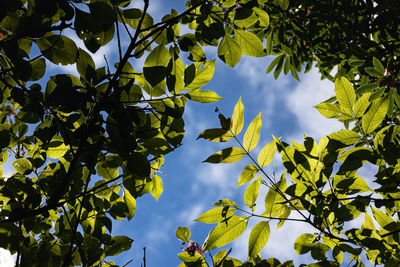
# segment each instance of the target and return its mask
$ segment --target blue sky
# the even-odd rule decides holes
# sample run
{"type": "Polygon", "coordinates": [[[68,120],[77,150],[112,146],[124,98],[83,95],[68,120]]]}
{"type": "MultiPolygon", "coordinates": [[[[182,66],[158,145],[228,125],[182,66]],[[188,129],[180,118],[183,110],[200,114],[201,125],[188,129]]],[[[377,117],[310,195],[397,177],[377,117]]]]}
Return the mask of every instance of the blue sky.
{"type": "MultiPolygon", "coordinates": [[[[219,144],[196,139],[200,132],[209,128],[219,127],[218,117],[214,110],[216,106],[225,116],[231,116],[234,105],[241,95],[245,110],[245,128],[260,111],[263,123],[260,142],[255,153],[272,140],[272,135],[288,140],[302,142],[304,133],[318,140],[324,135],[342,128],[336,121],[325,119],[312,107],[333,95],[334,91],[333,83],[326,81],[320,81],[318,73],[314,70],[307,74],[300,76],[301,83],[288,76],[281,76],[277,81],[270,75],[265,75],[265,70],[272,58],[251,58],[243,56],[241,62],[233,69],[225,66],[217,57],[215,48],[206,48],[207,59],[217,58],[215,74],[211,82],[203,88],[216,91],[224,100],[210,104],[188,103],[185,113],[186,134],[181,148],[166,157],[166,165],[162,170],[164,191],[158,202],[149,194],[137,199],[137,208],[135,217],[129,222],[114,222],[112,235],[124,234],[134,239],[132,250],[113,258],[117,263],[122,265],[132,259],[134,260],[127,266],[140,266],[143,255],[143,247],[146,247],[147,266],[177,266],[180,262],[177,255],[182,251],[180,241],[175,238],[175,231],[178,226],[189,226],[193,234],[191,239],[202,244],[212,226],[192,221],[208,209],[219,199],[229,198],[237,202],[239,206],[244,207],[243,196],[246,185],[236,189],[237,180],[244,166],[250,163],[245,157],[240,163],[231,165],[214,165],[201,162],[211,154],[228,146],[237,145],[232,142],[219,144]]],[[[271,235],[267,245],[261,252],[262,257],[275,257],[282,261],[295,258],[295,264],[305,263],[305,257],[296,255],[293,248],[294,240],[303,232],[316,232],[304,224],[287,222],[284,227],[275,232],[275,226],[271,226],[271,235]]],[[[157,21],[172,8],[182,11],[186,2],[182,0],[167,1],[150,0],[150,13],[157,21]]],[[[238,240],[226,247],[232,247],[231,255],[245,261],[247,253],[247,240],[251,227],[257,221],[251,221],[247,230],[238,240]]],[[[103,54],[110,58],[117,57],[115,42],[100,50],[95,56],[96,67],[104,65],[103,54]]],[[[74,65],[63,68],[52,65],[51,72],[76,72],[74,65]]],[[[261,189],[257,206],[262,210],[265,192],[261,189]]],[[[279,178],[282,169],[277,158],[275,172],[279,178]]],[[[137,69],[143,64],[144,58],[138,62],[132,62],[137,69]]],[[[136,0],[134,5],[141,6],[143,1],[136,0]]],[[[272,167],[268,167],[266,172],[272,172],[272,167]]]]}

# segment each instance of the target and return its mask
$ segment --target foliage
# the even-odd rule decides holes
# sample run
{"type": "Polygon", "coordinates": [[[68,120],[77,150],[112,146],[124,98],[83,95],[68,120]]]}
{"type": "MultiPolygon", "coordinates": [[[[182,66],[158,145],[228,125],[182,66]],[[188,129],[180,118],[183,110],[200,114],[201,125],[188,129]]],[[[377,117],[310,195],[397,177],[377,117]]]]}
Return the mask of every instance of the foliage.
{"type": "MultiPolygon", "coordinates": [[[[277,221],[277,230],[285,223],[304,223],[314,227],[314,233],[304,233],[295,240],[294,249],[297,254],[308,254],[316,261],[306,266],[339,266],[344,263],[362,267],[367,262],[397,267],[400,263],[399,214],[399,111],[399,67],[397,57],[400,51],[398,15],[387,8],[393,4],[395,10],[399,11],[399,3],[391,1],[277,1],[242,1],[256,5],[268,13],[270,26],[259,32],[255,29],[256,36],[267,36],[266,53],[276,56],[267,69],[267,73],[273,71],[276,79],[282,70],[286,74],[290,73],[297,79],[297,72],[303,69],[309,70],[314,62],[322,77],[334,81],[335,95],[315,107],[323,116],[343,122],[345,129],[329,134],[317,142],[313,138],[305,136],[303,144],[293,142],[289,144],[276,137],[264,147],[254,152],[259,140],[261,121],[260,114],[253,120],[244,132],[243,139],[239,136],[242,131],[244,118],[241,98],[236,105],[230,119],[219,113],[221,127],[203,131],[198,137],[215,142],[232,142],[236,143],[215,153],[204,161],[215,164],[234,163],[244,158],[250,161],[238,179],[238,187],[250,182],[244,194],[244,202],[247,207],[240,207],[231,200],[221,200],[215,204],[220,207],[204,212],[196,221],[217,225],[211,230],[203,245],[204,256],[198,258],[198,266],[206,264],[216,266],[293,266],[293,260],[281,263],[275,258],[263,259],[259,252],[267,244],[270,232],[270,222],[277,221]],[[229,251],[223,250],[212,256],[210,251],[224,246],[236,239],[246,230],[250,220],[259,221],[251,230],[248,242],[248,257],[245,263],[229,257],[229,251]],[[284,169],[279,179],[267,169],[275,158],[280,158],[284,169]],[[360,176],[357,172],[368,162],[372,167],[375,178],[360,176]],[[256,209],[256,203],[261,187],[265,187],[264,208],[256,209]],[[330,73],[335,66],[337,71],[333,77],[330,73]],[[209,253],[211,263],[206,262],[209,253]]],[[[193,266],[182,258],[182,266],[193,266]]]]}
{"type": "MultiPolygon", "coordinates": [[[[348,129],[329,135],[316,145],[311,138],[306,138],[305,145],[286,143],[275,138],[243,172],[237,185],[249,183],[261,172],[246,190],[245,201],[250,213],[228,200],[217,201],[215,208],[199,217],[199,221],[218,224],[211,233],[203,249],[207,251],[228,244],[244,231],[254,211],[259,188],[263,185],[268,186],[266,213],[258,215],[266,219],[255,226],[250,235],[248,264],[278,264],[276,259],[260,260],[258,253],[267,241],[270,230],[268,220],[279,219],[282,226],[292,211],[303,213],[304,221],[316,227],[319,233],[301,235],[294,246],[298,253],[310,253],[316,259],[324,262],[326,253],[332,249],[334,260],[339,262],[344,251],[356,259],[363,248],[371,261],[396,264],[398,251],[397,210],[397,154],[399,64],[395,57],[399,54],[398,3],[394,1],[266,0],[187,0],[185,12],[172,11],[156,23],[148,12],[149,0],[144,0],[142,9],[131,7],[132,0],[1,0],[0,11],[1,164],[11,161],[15,172],[9,177],[0,180],[0,246],[17,254],[17,266],[71,266],[114,265],[106,257],[117,255],[129,249],[133,240],[128,237],[112,235],[112,220],[133,219],[137,198],[150,192],[157,200],[162,192],[162,181],[159,172],[164,163],[164,156],[180,146],[184,135],[183,113],[188,100],[207,103],[221,99],[215,92],[199,89],[211,80],[215,66],[215,59],[209,59],[202,48],[206,46],[216,46],[216,56],[230,67],[236,66],[243,55],[259,57],[270,55],[276,56],[267,69],[277,78],[282,71],[298,79],[298,72],[310,69],[314,61],[323,76],[335,81],[336,97],[317,106],[322,115],[343,121],[348,129]],[[269,165],[277,150],[282,156],[283,163],[293,184],[288,187],[284,173],[278,182],[268,178],[263,168],[269,165]],[[106,66],[96,66],[91,54],[110,43],[114,39],[119,59],[106,59],[106,66]],[[355,173],[367,161],[378,166],[377,188],[372,189],[355,173]],[[61,72],[54,75],[49,69],[51,64],[62,65],[75,64],[78,76],[61,72]],[[361,214],[366,214],[361,229],[346,229],[345,224],[361,214]],[[336,65],[338,72],[335,78],[328,74],[336,65]],[[181,34],[181,25],[189,28],[189,33],[181,34]],[[137,59],[144,59],[143,66],[136,67],[137,59]],[[76,38],[83,42],[85,47],[77,47],[76,38]],[[374,228],[374,220],[380,225],[380,229],[374,228]],[[235,215],[242,210],[245,215],[235,215]]],[[[220,114],[221,128],[205,130],[199,137],[218,142],[235,139],[241,146],[226,148],[205,160],[212,163],[231,163],[250,156],[260,139],[261,116],[256,117],[246,131],[242,142],[237,138],[243,127],[243,105],[239,101],[230,120],[220,114]]],[[[207,264],[197,243],[190,242],[188,250],[179,255],[183,265],[207,264]]],[[[214,265],[221,266],[242,264],[238,260],[228,257],[229,251],[220,251],[213,258],[214,265]]],[[[176,236],[188,243],[190,236],[188,229],[180,228],[176,236]]]]}

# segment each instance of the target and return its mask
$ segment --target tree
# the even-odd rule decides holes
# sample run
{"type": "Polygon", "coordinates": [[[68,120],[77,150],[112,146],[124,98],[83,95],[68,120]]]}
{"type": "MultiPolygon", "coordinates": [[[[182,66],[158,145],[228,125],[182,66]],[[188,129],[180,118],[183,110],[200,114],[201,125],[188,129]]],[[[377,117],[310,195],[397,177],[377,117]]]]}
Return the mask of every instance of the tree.
{"type": "MultiPolygon", "coordinates": [[[[289,1],[247,1],[241,7],[242,12],[255,13],[260,4],[270,17],[270,26],[260,32],[248,25],[259,36],[266,36],[266,52],[276,56],[267,69],[267,73],[273,71],[276,79],[282,70],[287,75],[290,71],[297,80],[297,72],[303,69],[309,70],[314,62],[323,77],[335,82],[335,95],[315,107],[323,116],[341,121],[345,129],[330,134],[318,141],[306,136],[303,144],[285,142],[276,137],[257,154],[253,153],[260,138],[261,119],[260,115],[253,119],[244,134],[243,139],[239,137],[244,125],[243,105],[240,98],[230,119],[219,113],[220,128],[206,129],[198,137],[214,142],[226,142],[233,140],[235,144],[209,156],[205,161],[214,164],[236,162],[246,157],[250,164],[244,168],[238,180],[238,187],[250,182],[244,194],[245,207],[239,207],[233,200],[225,199],[219,200],[195,221],[216,225],[210,232],[200,251],[191,242],[179,256],[183,262],[181,266],[280,266],[293,266],[293,260],[281,263],[276,258],[264,259],[259,253],[268,241],[271,221],[278,221],[277,230],[286,222],[303,223],[313,226],[315,232],[301,234],[294,243],[294,250],[299,254],[309,254],[314,261],[306,266],[339,266],[343,263],[361,266],[368,262],[388,266],[399,266],[399,190],[398,185],[399,139],[399,65],[396,61],[400,48],[398,15],[393,13],[388,7],[393,4],[393,10],[399,11],[399,4],[392,1],[289,1]],[[231,257],[226,249],[219,251],[208,259],[205,255],[212,250],[225,246],[240,236],[246,229],[250,220],[255,218],[261,219],[251,230],[248,243],[248,260],[244,263],[231,257]],[[272,162],[275,154],[279,155],[285,171],[278,177],[272,176],[266,167],[272,162]],[[376,166],[376,173],[371,173],[371,177],[361,177],[357,173],[366,162],[376,166]],[[265,204],[260,213],[256,211],[256,203],[261,185],[266,187],[265,204]],[[334,67],[338,68],[335,75],[330,74],[334,67]],[[295,213],[298,217],[289,217],[295,213]]],[[[182,227],[176,233],[178,239],[188,243],[190,235],[189,229],[182,227]]],[[[238,27],[245,26],[232,22],[238,27]]]]}
{"type": "MultiPolygon", "coordinates": [[[[260,157],[262,161],[247,168],[243,178],[248,182],[269,160],[275,148],[285,155],[283,162],[294,184],[285,189],[284,175],[278,184],[259,177],[246,192],[246,202],[252,210],[260,182],[269,186],[277,202],[268,202],[276,214],[262,215],[286,221],[291,209],[311,215],[303,220],[315,226],[322,234],[302,236],[296,244],[300,253],[310,252],[321,261],[328,248],[334,251],[334,256],[346,251],[357,256],[357,248],[366,248],[372,261],[393,262],[397,260],[396,184],[397,144],[398,73],[399,67],[396,57],[399,53],[397,3],[393,1],[319,1],[257,0],[194,0],[186,2],[186,10],[180,14],[174,9],[156,24],[148,13],[149,0],[143,0],[143,9],[131,8],[129,0],[78,1],[74,0],[5,0],[0,3],[0,87],[2,91],[1,135],[2,163],[6,163],[9,153],[15,172],[10,178],[1,180],[0,245],[17,254],[17,265],[28,266],[114,265],[105,258],[130,249],[132,241],[129,237],[111,235],[112,219],[130,219],[134,216],[137,198],[150,192],[157,199],[162,191],[162,181],[158,175],[166,154],[180,147],[184,132],[183,111],[188,100],[207,103],[222,99],[214,92],[200,89],[213,76],[215,61],[207,59],[202,47],[216,45],[218,58],[233,68],[240,60],[242,54],[259,57],[270,55],[276,56],[266,72],[274,71],[275,78],[282,71],[298,79],[297,72],[310,69],[314,61],[324,77],[337,81],[336,98],[317,106],[323,115],[337,118],[350,127],[352,121],[357,122],[354,129],[330,135],[319,147],[321,155],[317,162],[326,168],[315,171],[315,145],[309,137],[304,147],[295,144],[290,146],[276,138],[260,157]],[[92,56],[65,34],[69,29],[84,42],[86,50],[93,53],[116,37],[119,58],[103,67],[95,66],[92,56]],[[379,195],[347,197],[361,191],[362,179],[354,173],[366,159],[379,166],[378,189],[362,189],[379,195]],[[371,202],[376,208],[375,218],[385,233],[375,230],[367,218],[360,233],[356,230],[343,233],[343,225],[358,213],[364,213],[371,202]],[[75,64],[80,77],[62,73],[52,76],[46,68],[49,61],[55,64],[75,64]],[[142,56],[145,60],[142,69],[135,71],[131,64],[142,56]],[[338,174],[332,175],[337,158],[344,161],[338,174]],[[179,25],[187,25],[192,33],[180,35],[179,25]],[[335,65],[339,68],[336,77],[330,77],[329,72],[335,65]],[[185,67],[183,57],[186,53],[193,63],[185,67]],[[323,185],[331,183],[331,192],[323,190],[323,185]],[[310,183],[304,175],[317,177],[310,183]],[[336,208],[332,214],[325,207],[336,208]],[[322,219],[329,218],[331,227],[322,219]],[[130,40],[124,47],[122,39],[130,40]]],[[[225,199],[214,212],[213,222],[219,222],[204,247],[206,251],[226,244],[239,235],[248,217],[231,216],[240,209],[225,199]],[[215,238],[233,228],[237,230],[228,238],[215,238]]],[[[225,141],[237,137],[242,127],[242,107],[239,101],[231,120],[220,114],[221,128],[203,131],[200,137],[213,141],[225,141]]],[[[261,118],[257,117],[246,132],[242,148],[225,149],[206,160],[214,163],[238,160],[253,149],[257,143],[261,118]]],[[[252,242],[248,264],[259,264],[258,252],[267,239],[268,225],[267,220],[252,230],[264,237],[252,242]]],[[[204,257],[192,249],[180,255],[187,265],[204,263],[204,257]]],[[[214,265],[237,264],[237,260],[231,259],[220,252],[214,265]]],[[[176,235],[189,242],[187,228],[180,228],[176,235]]]]}

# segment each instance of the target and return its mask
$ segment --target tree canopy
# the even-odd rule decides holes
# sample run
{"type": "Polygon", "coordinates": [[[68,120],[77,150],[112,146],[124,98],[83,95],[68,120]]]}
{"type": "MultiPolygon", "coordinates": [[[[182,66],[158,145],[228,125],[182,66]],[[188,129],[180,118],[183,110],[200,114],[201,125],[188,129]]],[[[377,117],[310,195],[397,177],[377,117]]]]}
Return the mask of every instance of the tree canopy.
{"type": "MultiPolygon", "coordinates": [[[[279,220],[278,228],[290,219],[315,227],[315,233],[303,233],[293,246],[297,254],[310,253],[314,261],[310,266],[339,266],[348,255],[357,267],[364,261],[391,266],[399,265],[399,154],[399,64],[397,57],[400,51],[399,24],[400,2],[392,0],[320,0],[188,0],[182,13],[173,10],[156,23],[148,11],[151,0],[144,0],[142,8],[132,7],[132,0],[3,0],[0,4],[0,73],[1,102],[0,125],[1,164],[11,163],[15,171],[10,177],[0,179],[0,246],[17,254],[16,266],[115,266],[109,258],[130,249],[133,240],[127,236],[112,235],[113,220],[130,220],[135,216],[136,199],[150,192],[157,200],[163,190],[160,169],[164,164],[164,156],[180,147],[185,133],[183,114],[188,101],[209,103],[222,99],[214,91],[200,89],[213,77],[216,59],[234,68],[243,55],[257,57],[274,56],[266,71],[278,77],[282,71],[299,80],[298,73],[308,71],[315,65],[323,77],[335,82],[335,95],[315,107],[323,116],[341,121],[345,129],[328,135],[317,142],[306,136],[304,144],[290,143],[276,137],[255,156],[254,151],[260,138],[261,116],[255,118],[240,137],[244,124],[243,104],[239,99],[230,118],[218,112],[220,127],[203,131],[198,137],[215,142],[237,142],[205,159],[212,164],[234,163],[246,157],[250,162],[239,177],[238,186],[250,183],[244,195],[245,208],[227,199],[217,201],[212,209],[201,215],[196,221],[217,225],[210,233],[202,248],[191,240],[189,228],[179,227],[175,235],[188,245],[179,256],[184,266],[279,266],[279,259],[263,259],[259,253],[268,241],[271,220],[279,220]],[[251,231],[248,248],[248,260],[244,263],[230,257],[228,251],[222,249],[212,257],[210,251],[226,245],[242,234],[253,217],[262,219],[251,231]],[[119,58],[106,58],[106,66],[96,66],[91,55],[115,38],[119,58]],[[277,153],[285,169],[279,178],[269,175],[267,169],[277,153]],[[265,197],[265,213],[255,213],[255,205],[261,185],[270,189],[265,197]],[[64,65],[74,64],[79,75],[50,72],[49,64],[64,65]],[[377,167],[376,180],[356,174],[367,161],[377,167]],[[215,47],[214,54],[206,55],[203,47],[215,47]],[[144,63],[139,69],[132,68],[141,58],[144,63]],[[78,47],[73,38],[82,40],[85,47],[78,47]]],[[[289,261],[282,266],[294,265],[289,261]]]]}

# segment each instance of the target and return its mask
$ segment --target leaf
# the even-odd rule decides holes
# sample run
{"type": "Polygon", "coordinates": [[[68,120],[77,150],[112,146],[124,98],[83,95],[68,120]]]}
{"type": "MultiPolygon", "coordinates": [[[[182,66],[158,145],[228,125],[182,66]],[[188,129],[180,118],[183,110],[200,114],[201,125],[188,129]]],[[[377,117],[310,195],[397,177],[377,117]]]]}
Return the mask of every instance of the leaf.
{"type": "Polygon", "coordinates": [[[218,57],[228,66],[232,68],[237,65],[240,61],[242,55],[242,51],[240,46],[234,39],[229,36],[229,34],[225,34],[225,35],[222,39],[218,47],[218,57]]]}
{"type": "Polygon", "coordinates": [[[384,119],[386,115],[387,111],[389,107],[389,98],[385,97],[386,98],[377,99],[373,101],[367,113],[363,116],[362,117],[362,128],[366,134],[370,133],[376,129],[381,123],[384,119]]]}
{"type": "Polygon", "coordinates": [[[306,233],[304,234],[303,234],[296,239],[294,246],[295,252],[300,255],[300,254],[304,254],[310,251],[315,246],[317,237],[311,234],[307,233],[306,233]]]}
{"type": "Polygon", "coordinates": [[[16,159],[13,163],[12,161],[12,165],[17,172],[23,175],[28,174],[32,169],[32,164],[28,159],[24,158],[18,158],[20,159],[16,159]]]}
{"type": "Polygon", "coordinates": [[[125,236],[118,235],[120,236],[116,236],[112,237],[111,242],[110,240],[111,245],[109,245],[105,246],[105,252],[106,256],[116,256],[125,251],[129,250],[133,241],[133,240],[125,236]]]}
{"type": "Polygon", "coordinates": [[[128,210],[128,212],[127,216],[128,220],[131,220],[135,214],[136,208],[136,199],[131,195],[129,191],[123,188],[123,193],[124,191],[123,197],[124,201],[127,206],[128,210]]]}
{"type": "Polygon", "coordinates": [[[186,94],[187,97],[193,101],[199,102],[202,103],[212,103],[220,100],[222,99],[224,99],[215,93],[215,92],[208,90],[195,89],[186,94]]]}
{"type": "Polygon", "coordinates": [[[375,57],[373,57],[373,63],[375,70],[381,74],[381,76],[384,76],[385,74],[385,69],[381,62],[375,57]]]}
{"type": "Polygon", "coordinates": [[[235,33],[234,38],[240,46],[243,53],[244,54],[248,56],[262,57],[263,55],[263,46],[261,40],[253,33],[247,31],[241,30],[235,30],[235,33]]]}
{"type": "Polygon", "coordinates": [[[262,27],[268,27],[269,25],[269,18],[268,13],[261,9],[257,7],[253,7],[253,11],[255,12],[259,19],[259,25],[262,27]]]}
{"type": "Polygon", "coordinates": [[[356,99],[355,92],[353,87],[349,80],[348,80],[344,77],[342,77],[335,80],[335,90],[336,96],[340,106],[342,112],[345,114],[352,116],[352,110],[354,103],[355,105],[356,99]]]}
{"type": "Polygon", "coordinates": [[[226,206],[238,208],[238,205],[236,203],[229,199],[222,199],[218,201],[211,206],[215,207],[219,207],[222,206],[226,207],[226,206]]]}
{"type": "Polygon", "coordinates": [[[370,75],[370,76],[377,77],[383,77],[384,75],[384,73],[382,73],[376,70],[375,68],[371,67],[367,67],[363,69],[366,70],[364,71],[370,75]]]}
{"type": "Polygon", "coordinates": [[[211,209],[201,215],[196,219],[194,221],[202,222],[208,224],[219,223],[232,217],[236,210],[237,209],[232,208],[228,206],[222,206],[224,207],[219,207],[211,209]]]}
{"type": "Polygon", "coordinates": [[[250,124],[245,133],[243,141],[243,146],[245,150],[245,151],[249,152],[254,149],[257,145],[259,140],[260,135],[260,131],[262,123],[261,117],[261,113],[259,113],[259,114],[250,124]]]}
{"type": "Polygon", "coordinates": [[[269,238],[270,233],[270,229],[269,224],[267,221],[262,221],[255,225],[251,231],[249,238],[248,247],[248,255],[250,258],[254,258],[261,250],[266,244],[269,238]]]}
{"type": "Polygon", "coordinates": [[[78,49],[74,41],[67,37],[62,35],[57,35],[50,32],[45,35],[37,40],[36,43],[44,57],[53,63],[58,65],[59,64],[65,65],[69,64],[73,64],[77,61],[77,57],[78,49]]]}
{"type": "MultiPolygon", "coordinates": [[[[184,90],[191,90],[199,88],[203,86],[209,82],[212,78],[215,70],[215,60],[209,60],[204,63],[203,69],[199,68],[196,68],[196,70],[195,75],[193,79],[189,84],[184,87],[184,90]]],[[[201,66],[201,64],[193,63],[201,66]]]]}
{"type": "Polygon", "coordinates": [[[247,226],[248,222],[248,218],[244,216],[234,216],[225,222],[219,223],[209,234],[203,246],[205,250],[210,250],[221,247],[231,242],[240,236],[245,230],[247,226]]]}
{"type": "Polygon", "coordinates": [[[370,104],[369,98],[371,97],[372,93],[366,93],[360,97],[357,101],[354,106],[354,117],[357,118],[362,117],[369,106],[370,104]]]}
{"type": "Polygon", "coordinates": [[[176,237],[180,240],[184,242],[189,242],[189,239],[191,234],[189,228],[185,227],[178,227],[178,228],[175,233],[176,237]]]}
{"type": "Polygon", "coordinates": [[[255,180],[252,184],[249,185],[245,192],[244,197],[245,204],[253,211],[255,210],[255,203],[257,199],[259,191],[261,180],[261,175],[259,178],[255,180]]]}
{"type": "Polygon", "coordinates": [[[263,147],[258,156],[258,160],[257,158],[258,164],[262,167],[264,167],[270,164],[271,163],[276,152],[277,148],[275,141],[276,140],[273,140],[265,146],[263,147]]]}
{"type": "Polygon", "coordinates": [[[330,138],[338,141],[346,145],[352,145],[359,141],[361,138],[361,136],[356,132],[349,130],[340,130],[340,131],[333,133],[329,135],[330,138]]]}
{"type": "Polygon", "coordinates": [[[205,139],[209,141],[216,142],[224,142],[228,141],[233,138],[233,135],[229,132],[231,131],[221,128],[215,128],[213,129],[208,129],[200,133],[200,134],[197,138],[197,139],[201,138],[205,139]]]}
{"type": "Polygon", "coordinates": [[[151,52],[147,57],[143,66],[143,74],[145,78],[149,83],[153,87],[160,83],[160,82],[164,80],[167,74],[167,67],[171,57],[168,51],[168,49],[161,45],[154,48],[151,52]]]}
{"type": "Polygon", "coordinates": [[[323,102],[319,104],[315,106],[314,106],[320,113],[323,116],[327,118],[333,118],[338,116],[341,112],[340,107],[338,104],[335,104],[323,102]]]}
{"type": "Polygon", "coordinates": [[[65,153],[69,151],[69,146],[67,146],[63,143],[57,146],[53,146],[51,145],[56,143],[55,142],[51,142],[49,147],[46,152],[46,155],[51,158],[56,159],[62,158],[65,154],[65,153]]]}
{"type": "Polygon", "coordinates": [[[281,202],[285,202],[285,199],[280,195],[279,191],[283,193],[285,192],[287,186],[286,184],[285,173],[283,173],[279,182],[274,185],[276,186],[271,186],[265,198],[265,208],[266,210],[263,216],[272,217],[279,217],[286,212],[287,206],[281,202]]]}
{"type": "Polygon", "coordinates": [[[241,131],[243,127],[244,121],[244,115],[243,117],[244,108],[240,97],[236,105],[235,106],[232,116],[230,129],[235,136],[239,134],[241,131]]]}
{"type": "Polygon", "coordinates": [[[246,166],[245,167],[239,177],[237,187],[238,187],[252,180],[259,171],[259,169],[256,165],[252,164],[246,166]]]}
{"type": "Polygon", "coordinates": [[[242,159],[245,154],[245,150],[244,152],[241,148],[235,147],[231,147],[222,150],[210,156],[205,160],[202,162],[217,163],[233,163],[238,161],[242,159]]]}
{"type": "Polygon", "coordinates": [[[159,176],[155,175],[153,175],[152,180],[153,186],[151,192],[152,196],[158,201],[159,198],[163,191],[163,184],[162,180],[159,176]]]}

